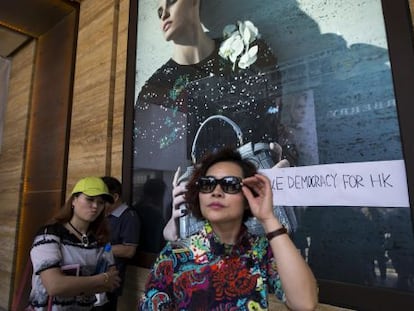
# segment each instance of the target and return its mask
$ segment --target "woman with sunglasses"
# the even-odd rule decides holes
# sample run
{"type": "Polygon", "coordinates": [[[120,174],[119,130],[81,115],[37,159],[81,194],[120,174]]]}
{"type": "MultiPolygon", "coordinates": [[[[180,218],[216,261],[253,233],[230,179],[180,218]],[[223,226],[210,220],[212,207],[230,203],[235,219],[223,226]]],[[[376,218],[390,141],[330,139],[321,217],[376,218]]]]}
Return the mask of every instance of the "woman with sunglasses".
{"type": "Polygon", "coordinates": [[[224,149],[216,153],[205,157],[197,167],[187,186],[186,200],[193,215],[206,220],[204,227],[197,233],[186,239],[168,243],[155,262],[147,280],[145,293],[140,302],[140,310],[268,310],[268,292],[273,293],[288,306],[290,310],[315,310],[317,303],[317,288],[315,279],[310,269],[286,233],[285,229],[274,215],[272,207],[272,193],[270,182],[265,176],[258,174],[254,165],[250,162],[242,159],[239,153],[231,149],[224,149]],[[250,216],[256,217],[262,224],[266,232],[266,236],[255,236],[248,232],[243,222],[250,216]]]}
{"type": "Polygon", "coordinates": [[[30,305],[26,310],[51,310],[55,311],[66,310],[92,310],[95,300],[95,293],[107,292],[119,287],[120,279],[114,265],[112,253],[112,262],[108,262],[109,269],[101,271],[98,265],[99,259],[103,256],[105,243],[109,242],[109,233],[104,212],[105,202],[113,203],[113,199],[102,179],[98,177],[85,177],[77,182],[70,197],[51,222],[41,228],[35,236],[30,255],[33,266],[32,287],[29,300],[30,305]]]}

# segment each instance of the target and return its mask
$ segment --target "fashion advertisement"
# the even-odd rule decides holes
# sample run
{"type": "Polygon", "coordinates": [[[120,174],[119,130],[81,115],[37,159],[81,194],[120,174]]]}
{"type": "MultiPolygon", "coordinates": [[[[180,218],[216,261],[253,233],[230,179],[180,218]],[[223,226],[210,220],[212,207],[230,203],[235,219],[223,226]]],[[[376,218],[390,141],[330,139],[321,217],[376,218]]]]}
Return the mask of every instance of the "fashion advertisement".
{"type": "Polygon", "coordinates": [[[352,192],[339,194],[340,200],[312,201],[320,193],[321,197],[330,194],[328,187],[321,187],[308,196],[309,201],[291,199],[289,204],[275,204],[275,212],[289,229],[292,238],[318,278],[366,286],[374,286],[409,291],[414,290],[414,243],[406,183],[399,124],[381,1],[311,1],[298,0],[264,1],[217,0],[201,1],[199,13],[190,6],[193,1],[178,0],[171,5],[171,18],[183,19],[181,23],[165,23],[156,0],[139,1],[133,139],[133,185],[134,202],[141,199],[143,186],[148,179],[161,179],[167,187],[157,208],[166,222],[171,215],[171,183],[178,166],[183,172],[207,153],[228,146],[238,147],[243,156],[255,160],[260,169],[270,169],[286,159],[292,169],[312,166],[316,175],[327,174],[325,165],[334,165],[333,173],[342,169],[341,163],[367,172],[371,162],[382,163],[385,172],[398,162],[395,184],[401,185],[402,201],[387,203],[379,200],[363,204],[365,197],[352,201],[352,192]],[[182,38],[190,38],[201,45],[195,62],[190,62],[180,53],[189,42],[182,38]]]}

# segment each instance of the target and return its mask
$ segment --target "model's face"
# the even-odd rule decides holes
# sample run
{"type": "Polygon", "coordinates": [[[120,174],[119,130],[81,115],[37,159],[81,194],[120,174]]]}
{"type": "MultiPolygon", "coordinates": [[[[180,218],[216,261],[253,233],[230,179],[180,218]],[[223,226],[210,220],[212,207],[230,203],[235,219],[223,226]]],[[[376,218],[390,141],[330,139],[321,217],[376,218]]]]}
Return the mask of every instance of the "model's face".
{"type": "MultiPolygon", "coordinates": [[[[204,218],[208,220],[213,224],[234,223],[235,225],[239,225],[243,219],[244,211],[247,207],[245,198],[241,191],[234,194],[230,194],[223,191],[221,185],[217,184],[213,191],[210,193],[199,193],[199,199],[201,212],[204,218]]],[[[242,170],[241,167],[234,163],[230,162],[219,162],[210,167],[206,173],[206,176],[212,176],[218,179],[228,176],[233,176],[243,178],[242,170]]]]}
{"type": "Polygon", "coordinates": [[[168,41],[172,40],[174,41],[178,39],[183,36],[191,35],[195,28],[193,28],[195,23],[194,20],[195,16],[198,16],[198,7],[196,4],[197,1],[191,0],[160,0],[158,6],[157,12],[161,23],[161,29],[164,35],[164,38],[168,41]]]}
{"type": "Polygon", "coordinates": [[[91,223],[97,218],[104,209],[105,205],[105,201],[103,200],[101,196],[97,196],[91,197],[86,195],[82,193],[78,196],[74,198],[72,203],[74,210],[74,217],[75,217],[82,221],[91,223]]]}
{"type": "Polygon", "coordinates": [[[307,99],[306,95],[302,95],[297,98],[295,103],[294,104],[291,109],[292,109],[291,113],[292,119],[293,121],[298,123],[302,122],[305,118],[306,112],[306,103],[307,99]]]}

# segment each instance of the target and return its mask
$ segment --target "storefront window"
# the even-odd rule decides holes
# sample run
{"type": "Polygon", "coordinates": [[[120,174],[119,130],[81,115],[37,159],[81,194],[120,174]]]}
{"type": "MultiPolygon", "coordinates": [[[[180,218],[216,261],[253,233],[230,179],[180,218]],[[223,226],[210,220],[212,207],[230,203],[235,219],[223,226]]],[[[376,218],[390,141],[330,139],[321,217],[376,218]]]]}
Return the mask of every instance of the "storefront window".
{"type": "MultiPolygon", "coordinates": [[[[255,160],[260,159],[259,168],[269,169],[282,159],[287,159],[293,168],[311,167],[320,177],[326,165],[361,164],[370,167],[381,164],[385,168],[391,163],[401,163],[402,170],[391,177],[406,185],[403,150],[394,84],[382,4],[380,0],[326,1],[285,0],[271,1],[209,0],[201,3],[201,22],[216,45],[214,52],[194,65],[181,66],[171,60],[173,44],[163,38],[157,13],[157,3],[152,0],[139,1],[138,20],[133,138],[133,201],[137,208],[146,201],[144,218],[152,221],[141,234],[152,241],[141,245],[143,251],[157,253],[163,245],[162,230],[171,213],[171,183],[178,166],[183,172],[205,153],[227,145],[242,147],[255,160]],[[239,25],[251,23],[256,27],[255,38],[248,48],[257,46],[257,52],[246,66],[239,64],[241,58],[227,60],[220,54],[225,26],[229,24],[239,25]],[[155,199],[143,197],[149,191],[155,199]]],[[[316,204],[314,200],[275,207],[275,211],[290,228],[292,237],[318,279],[370,287],[377,287],[405,292],[414,292],[414,242],[408,194],[403,191],[403,204],[384,203],[380,198],[352,204],[339,204],[335,197],[326,204],[316,204]]],[[[329,189],[322,187],[314,196],[325,197],[329,189]]],[[[379,182],[388,183],[386,175],[379,182]]],[[[343,195],[352,201],[352,194],[343,195]]]]}

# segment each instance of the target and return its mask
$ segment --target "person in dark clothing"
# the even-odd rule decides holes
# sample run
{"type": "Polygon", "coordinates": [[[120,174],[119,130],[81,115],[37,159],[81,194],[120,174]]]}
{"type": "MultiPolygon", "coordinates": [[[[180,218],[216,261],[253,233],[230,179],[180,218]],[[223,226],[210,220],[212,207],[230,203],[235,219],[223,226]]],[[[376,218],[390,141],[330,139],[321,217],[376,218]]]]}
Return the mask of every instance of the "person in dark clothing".
{"type": "Polygon", "coordinates": [[[165,243],[162,233],[165,223],[163,215],[163,200],[166,189],[166,185],[163,180],[155,178],[153,179],[149,179],[144,183],[142,198],[134,207],[140,217],[141,223],[141,230],[139,244],[139,249],[146,252],[157,253],[161,250],[165,243]]]}
{"type": "Polygon", "coordinates": [[[139,240],[139,230],[140,224],[138,216],[135,211],[126,204],[122,199],[122,186],[120,181],[113,177],[105,176],[101,178],[107,186],[109,191],[114,198],[114,203],[106,205],[106,215],[110,226],[110,230],[112,250],[121,279],[121,286],[115,291],[106,293],[108,300],[106,304],[95,308],[96,310],[111,311],[117,311],[117,305],[118,297],[122,295],[122,289],[125,277],[125,273],[128,260],[134,256],[139,240]]]}

